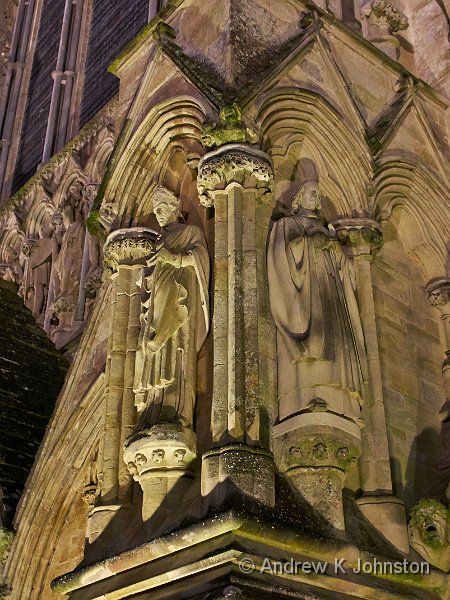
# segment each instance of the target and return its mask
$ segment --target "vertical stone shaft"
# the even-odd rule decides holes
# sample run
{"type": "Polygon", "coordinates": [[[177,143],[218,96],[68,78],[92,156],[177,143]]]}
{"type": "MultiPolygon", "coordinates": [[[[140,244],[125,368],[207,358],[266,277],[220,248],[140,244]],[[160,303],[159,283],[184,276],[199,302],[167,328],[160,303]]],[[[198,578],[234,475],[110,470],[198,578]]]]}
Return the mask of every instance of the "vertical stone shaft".
{"type": "Polygon", "coordinates": [[[124,483],[121,471],[123,471],[121,457],[122,425],[122,415],[126,410],[126,380],[125,375],[127,359],[128,325],[130,314],[130,301],[133,293],[132,289],[137,287],[134,280],[135,268],[127,266],[119,266],[117,273],[112,275],[111,332],[106,370],[107,394],[106,433],[105,441],[104,458],[102,500],[107,502],[120,498],[119,488],[123,488],[124,483]]]}
{"type": "Polygon", "coordinates": [[[244,320],[243,262],[242,241],[243,229],[242,216],[243,190],[240,186],[232,185],[226,198],[227,221],[221,221],[222,227],[227,225],[227,253],[228,259],[226,267],[227,273],[227,286],[225,290],[221,290],[227,298],[228,314],[228,336],[219,336],[227,340],[228,349],[227,354],[228,371],[227,375],[228,383],[228,425],[227,430],[230,440],[245,443],[245,391],[246,383],[245,379],[244,344],[245,337],[244,320]]]}
{"type": "Polygon", "coordinates": [[[133,387],[135,359],[140,328],[141,297],[138,283],[145,261],[152,249],[154,232],[140,228],[126,230],[118,230],[108,238],[105,248],[105,265],[110,269],[112,283],[111,318],[111,329],[105,378],[106,386],[106,414],[102,456],[103,460],[103,476],[101,488],[101,504],[127,503],[131,490],[131,477],[122,458],[124,441],[131,435],[136,419],[133,387]]]}
{"type": "Polygon", "coordinates": [[[382,245],[382,232],[378,223],[369,219],[356,218],[340,220],[334,223],[341,243],[346,246],[354,261],[358,302],[364,333],[369,369],[368,393],[363,414],[366,424],[362,431],[362,454],[359,461],[363,497],[358,501],[362,511],[382,532],[388,539],[401,549],[406,551],[408,547],[405,512],[403,503],[393,496],[392,478],[382,379],[375,314],[375,308],[371,269],[371,263],[375,254],[382,245]]]}
{"type": "Polygon", "coordinates": [[[362,430],[363,444],[363,453],[360,459],[360,463],[362,475],[362,489],[367,492],[378,491],[384,493],[392,493],[392,478],[391,474],[386,420],[382,384],[382,379],[375,318],[375,308],[373,295],[370,259],[366,256],[355,257],[356,279],[361,317],[364,329],[369,369],[369,384],[370,392],[368,400],[368,412],[370,420],[370,432],[373,440],[367,440],[366,427],[362,430]],[[365,451],[370,449],[370,457],[365,451]]]}
{"type": "Polygon", "coordinates": [[[275,374],[276,367],[274,326],[268,318],[268,301],[266,267],[266,243],[272,208],[270,189],[272,171],[269,158],[258,150],[244,144],[228,144],[204,156],[200,165],[198,186],[202,203],[208,206],[215,205],[214,308],[213,328],[214,334],[214,379],[211,429],[214,448],[204,456],[203,495],[210,495],[215,487],[215,503],[221,503],[229,492],[253,497],[271,505],[273,499],[273,483],[264,476],[273,468],[270,447],[270,423],[273,417],[273,405],[276,397],[275,374]],[[258,469],[267,486],[266,490],[257,490],[258,469]],[[222,485],[226,479],[230,483],[228,493],[222,485]]]}

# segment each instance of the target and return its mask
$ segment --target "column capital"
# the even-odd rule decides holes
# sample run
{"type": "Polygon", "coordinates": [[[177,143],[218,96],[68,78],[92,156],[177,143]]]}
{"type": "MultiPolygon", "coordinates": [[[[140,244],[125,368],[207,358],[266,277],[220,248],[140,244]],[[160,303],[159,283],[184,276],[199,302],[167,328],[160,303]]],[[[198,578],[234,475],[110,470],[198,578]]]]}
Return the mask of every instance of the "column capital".
{"type": "Polygon", "coordinates": [[[150,229],[139,227],[134,228],[120,229],[113,232],[107,237],[104,248],[104,269],[110,275],[114,274],[118,270],[119,266],[125,265],[129,266],[146,264],[146,259],[155,251],[158,234],[154,231],[150,229]]]}
{"type": "Polygon", "coordinates": [[[425,286],[425,291],[427,292],[431,305],[440,310],[444,315],[450,312],[450,279],[446,277],[434,278],[425,286]]]}
{"type": "Polygon", "coordinates": [[[246,189],[257,189],[261,188],[269,190],[273,180],[273,171],[272,162],[269,156],[259,149],[248,144],[233,143],[224,145],[204,155],[199,164],[199,168],[197,184],[200,201],[206,207],[214,205],[214,192],[224,191],[231,184],[235,183],[246,189]]]}
{"type": "Polygon", "coordinates": [[[195,433],[191,430],[178,424],[162,423],[153,426],[147,430],[143,430],[128,439],[124,448],[124,460],[130,473],[137,482],[144,477],[165,475],[170,477],[170,471],[174,471],[178,477],[182,471],[192,475],[192,464],[196,457],[197,446],[195,433]]]}
{"type": "Polygon", "coordinates": [[[383,236],[381,227],[376,221],[366,218],[349,218],[347,219],[340,219],[332,223],[336,230],[338,238],[342,245],[351,248],[354,257],[368,260],[372,260],[383,244],[383,236]]]}
{"type": "Polygon", "coordinates": [[[393,33],[405,30],[408,28],[409,24],[408,18],[401,12],[396,9],[391,3],[385,0],[372,0],[369,4],[362,9],[362,15],[369,20],[372,25],[381,26],[385,26],[389,29],[389,33],[393,33]]]}

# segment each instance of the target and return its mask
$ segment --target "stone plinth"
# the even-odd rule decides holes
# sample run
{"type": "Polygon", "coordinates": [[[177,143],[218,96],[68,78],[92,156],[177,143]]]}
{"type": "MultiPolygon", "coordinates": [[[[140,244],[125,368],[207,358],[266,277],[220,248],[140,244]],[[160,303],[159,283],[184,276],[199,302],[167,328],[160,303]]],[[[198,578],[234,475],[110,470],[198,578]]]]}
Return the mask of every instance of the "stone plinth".
{"type": "Polygon", "coordinates": [[[143,492],[142,515],[144,523],[149,520],[170,496],[176,485],[176,494],[182,497],[182,492],[194,476],[193,464],[197,458],[196,449],[196,436],[191,430],[180,425],[165,423],[161,423],[153,426],[134,435],[127,441],[124,450],[124,460],[130,473],[135,480],[139,482],[143,492]]]}
{"type": "Polygon", "coordinates": [[[249,499],[257,501],[266,506],[274,506],[275,500],[273,457],[272,453],[261,448],[248,446],[240,444],[233,444],[208,451],[203,455],[202,476],[202,496],[208,499],[209,503],[217,507],[224,505],[229,501],[234,501],[238,505],[242,504],[241,500],[249,499]]]}
{"type": "Polygon", "coordinates": [[[354,421],[330,412],[307,412],[292,417],[274,427],[274,443],[275,455],[280,468],[289,478],[293,486],[310,507],[329,524],[334,533],[345,531],[345,526],[342,497],[342,491],[348,471],[356,464],[361,452],[361,436],[360,429],[354,421]]]}

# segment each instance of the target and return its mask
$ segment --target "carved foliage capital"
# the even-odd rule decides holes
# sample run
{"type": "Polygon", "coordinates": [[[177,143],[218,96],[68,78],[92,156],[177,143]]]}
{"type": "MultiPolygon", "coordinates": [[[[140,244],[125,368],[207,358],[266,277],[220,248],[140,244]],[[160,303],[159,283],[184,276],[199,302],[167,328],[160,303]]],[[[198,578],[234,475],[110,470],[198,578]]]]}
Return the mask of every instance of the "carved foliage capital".
{"type": "Polygon", "coordinates": [[[425,288],[428,294],[431,305],[439,309],[444,312],[448,312],[444,309],[450,308],[450,279],[445,278],[441,278],[430,281],[425,288]]]}
{"type": "Polygon", "coordinates": [[[132,228],[128,229],[119,229],[109,235],[106,241],[104,249],[104,267],[106,272],[110,275],[117,271],[120,265],[144,264],[144,259],[153,253],[156,248],[156,242],[158,235],[155,231],[144,228],[132,228]]]}
{"type": "Polygon", "coordinates": [[[229,184],[236,183],[247,189],[260,188],[270,189],[273,178],[273,170],[269,156],[257,149],[243,144],[227,144],[214,151],[207,153],[200,162],[197,184],[200,201],[204,206],[212,206],[214,202],[214,191],[224,191],[229,184]]]}
{"type": "Polygon", "coordinates": [[[380,225],[375,221],[368,219],[356,218],[354,219],[343,219],[333,223],[337,233],[337,236],[342,245],[351,248],[353,256],[358,257],[365,257],[371,260],[383,245],[383,235],[380,225]]]}
{"type": "Polygon", "coordinates": [[[389,28],[392,33],[405,30],[408,28],[409,24],[408,18],[394,7],[391,3],[384,0],[373,0],[369,5],[363,8],[362,13],[364,17],[365,17],[375,24],[381,24],[385,23],[389,28]]]}

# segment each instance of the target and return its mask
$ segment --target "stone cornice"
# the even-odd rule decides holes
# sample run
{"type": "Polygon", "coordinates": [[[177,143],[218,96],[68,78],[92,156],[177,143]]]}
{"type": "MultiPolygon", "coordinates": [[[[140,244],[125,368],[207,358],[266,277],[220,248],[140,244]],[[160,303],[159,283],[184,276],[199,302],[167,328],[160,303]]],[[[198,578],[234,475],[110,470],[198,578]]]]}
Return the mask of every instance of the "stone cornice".
{"type": "MultiPolygon", "coordinates": [[[[314,561],[329,561],[333,564],[336,557],[345,561],[347,568],[356,567],[359,561],[372,563],[376,559],[382,562],[387,559],[364,551],[349,543],[331,539],[315,537],[305,532],[294,532],[283,524],[272,522],[233,509],[157,539],[138,547],[58,578],[52,584],[52,590],[65,594],[95,586],[96,592],[100,589],[127,589],[140,575],[130,577],[131,572],[141,572],[136,568],[154,563],[153,576],[145,581],[145,590],[156,589],[168,583],[170,564],[166,563],[176,553],[178,563],[176,580],[186,579],[198,572],[199,566],[204,571],[207,565],[211,568],[227,565],[238,569],[241,559],[250,556],[255,565],[255,573],[259,574],[264,555],[280,561],[289,549],[289,556],[303,560],[305,556],[314,561]],[[164,574],[158,575],[156,564],[160,564],[159,570],[164,569],[164,574]],[[214,551],[210,545],[215,541],[214,551]]],[[[389,598],[395,589],[398,593],[410,594],[412,589],[433,591],[447,588],[447,575],[434,570],[426,579],[421,575],[409,575],[406,581],[404,574],[387,574],[363,575],[364,580],[354,575],[354,582],[358,587],[358,592],[372,595],[375,586],[379,598],[389,598]]],[[[323,578],[323,586],[328,589],[336,589],[337,580],[332,575],[330,579],[323,578]]],[[[308,582],[308,574],[303,581],[296,577],[296,583],[290,578],[289,583],[303,585],[308,582]]]]}

